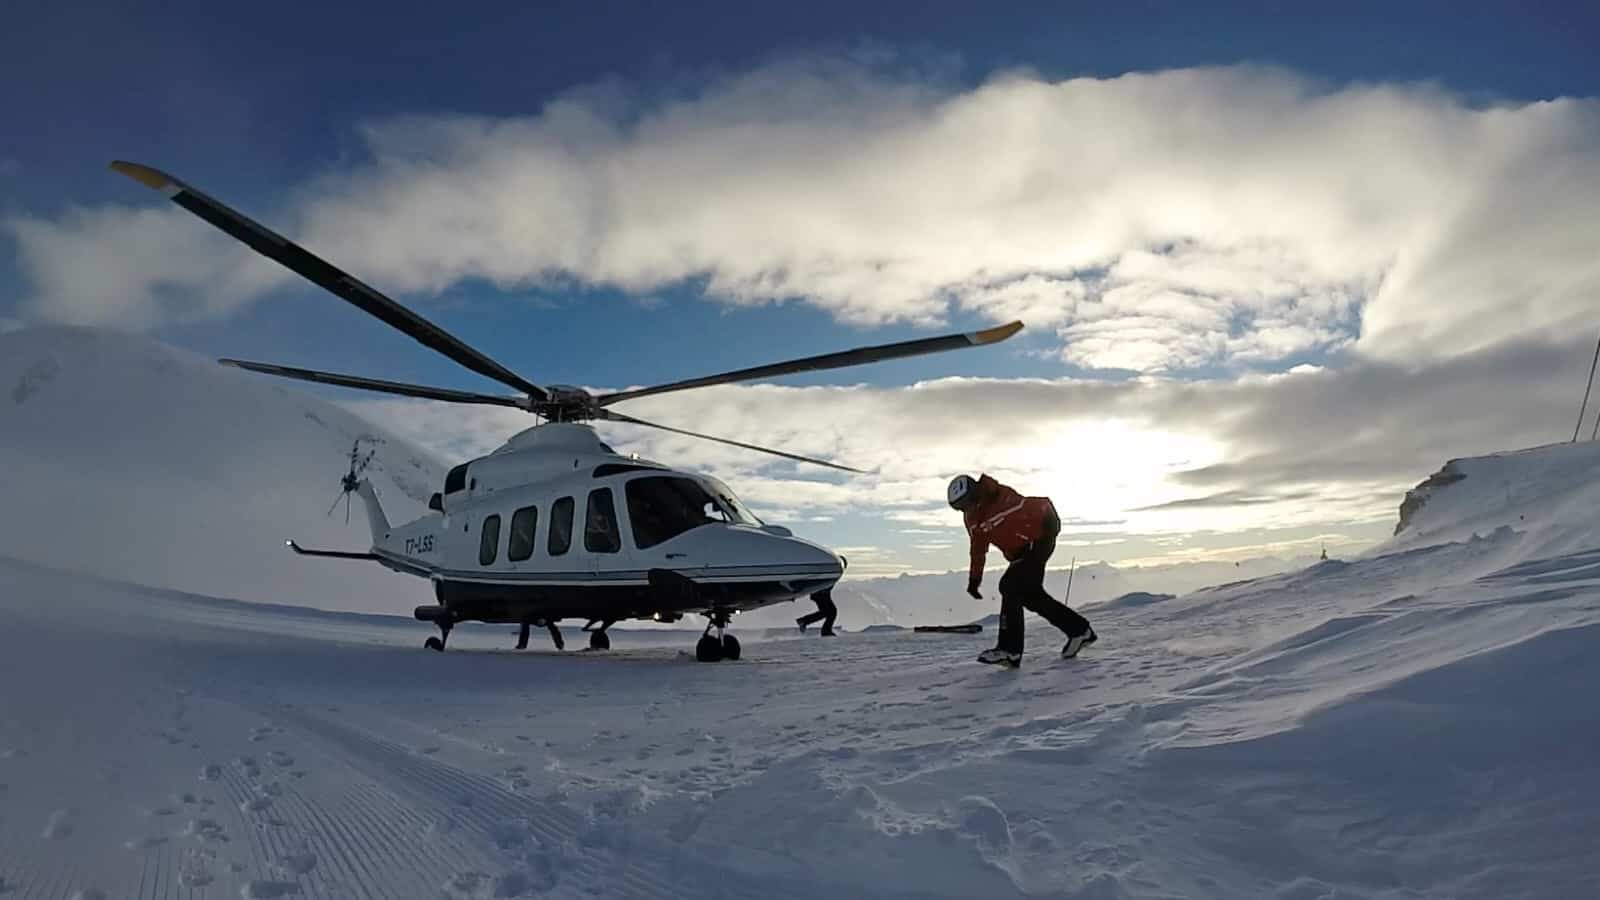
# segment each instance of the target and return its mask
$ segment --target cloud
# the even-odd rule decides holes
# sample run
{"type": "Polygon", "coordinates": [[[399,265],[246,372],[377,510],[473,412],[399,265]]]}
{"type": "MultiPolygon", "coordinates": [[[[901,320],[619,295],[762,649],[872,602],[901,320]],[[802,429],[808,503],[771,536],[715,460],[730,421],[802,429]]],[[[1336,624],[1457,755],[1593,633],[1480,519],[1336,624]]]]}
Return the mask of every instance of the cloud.
{"type": "MultiPolygon", "coordinates": [[[[835,543],[858,543],[865,533],[880,547],[903,548],[902,564],[919,544],[950,536],[959,523],[943,501],[946,481],[955,473],[986,471],[1028,493],[1051,496],[1062,513],[1064,540],[1099,541],[1129,538],[1126,548],[1107,544],[1108,552],[1149,553],[1149,538],[1165,535],[1192,548],[1195,535],[1234,535],[1226,546],[1212,541],[1210,553],[1265,540],[1302,541],[1307,533],[1366,528],[1374,538],[1392,524],[1403,492],[1451,458],[1568,439],[1593,345],[1587,337],[1562,342],[1516,341],[1423,368],[1360,358],[1340,367],[1222,381],[944,378],[903,388],[731,386],[629,402],[628,412],[668,424],[872,467],[868,475],[849,477],[707,442],[630,426],[601,424],[604,437],[619,450],[723,477],[761,514],[786,521],[825,518],[806,532],[835,543]]],[[[513,411],[399,400],[353,401],[348,405],[397,433],[458,459],[489,451],[532,419],[513,411]]]]}
{"type": "Polygon", "coordinates": [[[1146,511],[1251,506],[1309,499],[1315,496],[1308,492],[1292,492],[1281,494],[1256,494],[1242,490],[1229,490],[1198,497],[1180,499],[1141,508],[1135,511],[1146,511]]]}
{"type": "Polygon", "coordinates": [[[8,233],[17,246],[22,273],[41,292],[24,302],[21,312],[28,317],[66,324],[146,329],[164,324],[209,319],[233,312],[265,290],[292,277],[176,207],[127,208],[111,207],[71,209],[56,221],[15,217],[0,221],[0,232],[8,233]]]}
{"type": "MultiPolygon", "coordinates": [[[[425,295],[470,278],[513,289],[567,279],[642,293],[689,282],[719,302],[750,305],[797,297],[851,323],[938,322],[958,310],[997,320],[1019,315],[1058,332],[1061,359],[1082,367],[1164,372],[1288,364],[1343,350],[1380,360],[1440,359],[1487,348],[1506,334],[1559,335],[1588,317],[1600,274],[1592,246],[1600,194],[1600,100],[1480,104],[1427,85],[1322,85],[1284,71],[1251,67],[1197,69],[1053,82],[1024,74],[999,74],[974,87],[951,86],[886,62],[822,58],[792,59],[658,93],[626,85],[585,86],[524,117],[406,116],[365,126],[366,159],[301,186],[275,221],[379,287],[425,295]]],[[[232,312],[274,284],[153,210],[112,208],[6,221],[34,290],[26,308],[32,317],[139,325],[232,312]]]]}

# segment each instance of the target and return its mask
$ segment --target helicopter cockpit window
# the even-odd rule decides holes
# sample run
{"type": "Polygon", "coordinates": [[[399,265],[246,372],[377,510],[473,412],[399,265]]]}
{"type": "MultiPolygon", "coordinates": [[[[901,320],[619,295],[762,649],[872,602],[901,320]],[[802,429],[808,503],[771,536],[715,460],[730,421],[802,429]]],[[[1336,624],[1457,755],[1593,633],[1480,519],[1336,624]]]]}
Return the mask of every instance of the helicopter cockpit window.
{"type": "Polygon", "coordinates": [[[587,505],[584,544],[587,551],[600,553],[615,553],[621,550],[620,535],[611,488],[602,488],[590,491],[587,505]]]}
{"type": "Polygon", "coordinates": [[[550,556],[558,556],[566,554],[570,548],[575,504],[573,497],[562,497],[555,501],[552,508],[547,544],[547,551],[550,556]]]}
{"type": "Polygon", "coordinates": [[[444,493],[449,494],[465,489],[468,464],[464,463],[449,470],[445,480],[444,493]]]}
{"type": "Polygon", "coordinates": [[[641,549],[653,546],[702,525],[740,523],[753,524],[755,520],[746,513],[736,501],[729,502],[698,480],[680,476],[649,476],[636,478],[627,483],[625,490],[635,545],[641,549]]]}
{"type": "Polygon", "coordinates": [[[481,531],[479,561],[482,566],[492,565],[496,561],[500,530],[500,516],[496,514],[485,518],[481,531]]]}
{"type": "Polygon", "coordinates": [[[742,524],[762,525],[761,520],[750,511],[725,483],[711,476],[702,476],[702,480],[710,487],[719,502],[729,510],[734,520],[742,524]]]}
{"type": "Polygon", "coordinates": [[[513,515],[508,547],[508,560],[515,562],[524,561],[531,557],[534,545],[538,511],[537,507],[529,506],[517,510],[513,515]]]}

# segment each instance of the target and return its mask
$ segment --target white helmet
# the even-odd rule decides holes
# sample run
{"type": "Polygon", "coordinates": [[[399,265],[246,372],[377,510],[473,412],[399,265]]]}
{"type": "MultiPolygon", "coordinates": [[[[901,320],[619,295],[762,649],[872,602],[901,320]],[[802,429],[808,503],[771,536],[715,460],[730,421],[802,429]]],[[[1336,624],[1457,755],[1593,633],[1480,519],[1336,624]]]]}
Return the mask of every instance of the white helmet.
{"type": "Polygon", "coordinates": [[[965,474],[957,476],[950,481],[947,490],[947,501],[951,507],[961,511],[977,488],[977,481],[965,474]]]}

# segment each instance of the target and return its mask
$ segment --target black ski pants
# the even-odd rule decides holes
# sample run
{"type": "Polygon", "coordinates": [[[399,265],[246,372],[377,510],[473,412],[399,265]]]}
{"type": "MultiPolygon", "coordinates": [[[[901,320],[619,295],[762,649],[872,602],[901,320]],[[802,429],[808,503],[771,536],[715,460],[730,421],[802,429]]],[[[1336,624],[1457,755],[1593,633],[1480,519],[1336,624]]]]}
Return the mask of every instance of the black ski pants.
{"type": "Polygon", "coordinates": [[[1091,628],[1088,620],[1048,594],[1043,585],[1047,562],[1053,553],[1060,528],[1059,517],[1051,511],[1044,523],[1045,533],[1026,548],[1022,556],[1010,564],[1000,580],[1001,606],[998,648],[1009,652],[1022,653],[1024,648],[1023,610],[1027,609],[1041,616],[1070,637],[1083,634],[1091,628]]]}
{"type": "Polygon", "coordinates": [[[823,621],[822,632],[831,633],[837,614],[837,609],[831,598],[831,588],[813,594],[811,598],[818,607],[817,611],[801,617],[798,621],[803,626],[807,626],[819,620],[823,621]]]}

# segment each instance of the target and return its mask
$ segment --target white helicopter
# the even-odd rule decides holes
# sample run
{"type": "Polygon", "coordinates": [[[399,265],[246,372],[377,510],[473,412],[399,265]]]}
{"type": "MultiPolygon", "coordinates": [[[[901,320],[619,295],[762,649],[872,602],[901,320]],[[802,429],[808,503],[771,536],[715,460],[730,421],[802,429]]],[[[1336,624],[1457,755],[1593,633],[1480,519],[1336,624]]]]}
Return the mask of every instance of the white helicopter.
{"type": "Polygon", "coordinates": [[[438,603],[416,608],[414,616],[440,628],[424,645],[442,652],[455,623],[470,621],[519,625],[518,650],[526,647],[532,626],[546,627],[558,649],[564,646],[558,622],[584,619],[591,649],[609,649],[608,627],[626,619],[676,622],[686,614],[702,614],[709,621],[695,651],[700,662],[740,658],[739,642],[724,630],[735,613],[807,596],[832,587],[844,574],[845,558],[755,517],[721,480],[616,453],[584,421],[599,420],[651,427],[840,470],[860,472],[840,464],[640,420],[610,408],[621,401],[688,389],[861,364],[997,343],[1021,330],[1021,321],[978,331],[861,348],[596,396],[577,387],[531,383],[395,301],[296,244],[164,172],[118,160],[110,168],[157,191],[244,244],[464,366],[519,392],[514,396],[482,394],[229,359],[220,363],[271,375],[406,396],[522,409],[546,421],[515,435],[494,452],[451,468],[427,515],[407,524],[391,526],[370,483],[360,478],[354,455],[341,487],[363,499],[372,533],[372,547],[364,553],[306,549],[289,540],[290,549],[307,556],[375,561],[393,570],[431,579],[438,603]]]}

